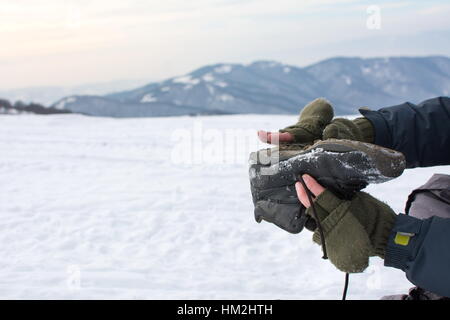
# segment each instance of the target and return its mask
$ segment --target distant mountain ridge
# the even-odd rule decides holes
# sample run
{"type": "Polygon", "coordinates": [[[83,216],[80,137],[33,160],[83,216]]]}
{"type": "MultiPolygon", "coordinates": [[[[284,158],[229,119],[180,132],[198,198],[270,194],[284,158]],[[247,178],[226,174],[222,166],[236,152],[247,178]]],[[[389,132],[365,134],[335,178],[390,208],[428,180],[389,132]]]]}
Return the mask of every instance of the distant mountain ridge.
{"type": "Polygon", "coordinates": [[[30,87],[11,89],[0,89],[0,97],[6,99],[7,99],[13,103],[19,101],[23,103],[37,103],[45,105],[53,104],[56,101],[71,95],[102,95],[114,92],[123,91],[127,89],[131,89],[148,83],[148,80],[137,79],[133,80],[121,80],[96,83],[90,83],[74,86],[46,86],[30,87]]]}
{"type": "Polygon", "coordinates": [[[205,66],[185,75],[150,84],[136,89],[100,96],[69,96],[58,101],[51,106],[60,110],[68,110],[96,116],[129,117],[169,116],[183,115],[252,113],[267,114],[296,114],[302,106],[317,97],[324,97],[331,101],[337,114],[346,114],[355,113],[357,107],[364,106],[378,108],[408,101],[419,102],[425,99],[450,93],[450,58],[441,56],[424,57],[360,58],[337,57],[325,60],[303,68],[272,61],[258,61],[247,65],[239,64],[220,64],[205,66]]]}

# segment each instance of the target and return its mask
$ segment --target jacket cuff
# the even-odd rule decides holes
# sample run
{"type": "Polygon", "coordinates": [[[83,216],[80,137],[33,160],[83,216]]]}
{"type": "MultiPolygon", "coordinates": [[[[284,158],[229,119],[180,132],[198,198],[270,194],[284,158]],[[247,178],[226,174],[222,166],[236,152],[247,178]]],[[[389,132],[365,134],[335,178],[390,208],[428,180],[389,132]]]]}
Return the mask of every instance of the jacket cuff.
{"type": "Polygon", "coordinates": [[[367,108],[360,108],[359,111],[366,119],[370,121],[373,127],[373,135],[372,140],[374,144],[389,148],[392,148],[391,143],[391,138],[389,129],[385,119],[383,117],[378,111],[374,111],[367,108]]]}
{"type": "Polygon", "coordinates": [[[414,260],[419,246],[422,240],[419,236],[422,227],[423,221],[404,214],[399,214],[396,219],[392,232],[390,233],[385,252],[384,263],[385,266],[392,267],[406,271],[410,262],[414,260]]]}

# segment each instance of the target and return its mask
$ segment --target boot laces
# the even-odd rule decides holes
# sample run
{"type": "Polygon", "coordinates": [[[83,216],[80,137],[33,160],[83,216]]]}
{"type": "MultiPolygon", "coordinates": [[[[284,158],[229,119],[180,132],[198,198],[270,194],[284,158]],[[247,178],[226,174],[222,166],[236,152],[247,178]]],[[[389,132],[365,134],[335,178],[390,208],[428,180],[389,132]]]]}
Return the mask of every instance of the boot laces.
{"type": "MultiPolygon", "coordinates": [[[[306,192],[313,214],[315,221],[316,219],[317,226],[320,236],[322,247],[323,255],[322,259],[328,259],[327,251],[323,229],[320,221],[318,217],[314,202],[313,201],[313,196],[312,192],[308,189],[302,175],[299,175],[299,181],[302,185],[303,187],[306,192]]],[[[345,280],[343,292],[342,296],[342,300],[346,300],[347,293],[348,289],[349,279],[349,273],[345,273],[345,280]]]]}

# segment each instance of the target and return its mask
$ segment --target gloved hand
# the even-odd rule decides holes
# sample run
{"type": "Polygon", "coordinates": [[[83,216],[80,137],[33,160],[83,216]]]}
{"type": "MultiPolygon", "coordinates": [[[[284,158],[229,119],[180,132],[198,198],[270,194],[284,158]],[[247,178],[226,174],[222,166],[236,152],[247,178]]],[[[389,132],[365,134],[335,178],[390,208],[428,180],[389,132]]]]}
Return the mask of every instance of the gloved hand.
{"type": "Polygon", "coordinates": [[[258,133],[259,138],[264,142],[271,143],[296,143],[308,145],[313,144],[315,140],[325,140],[330,138],[356,140],[367,142],[373,142],[374,130],[370,121],[363,117],[351,120],[340,118],[332,120],[334,115],[333,109],[329,102],[321,97],[311,102],[302,109],[298,122],[278,131],[281,133],[271,133],[260,130],[258,133]]]}
{"type": "Polygon", "coordinates": [[[374,130],[372,125],[370,121],[363,117],[361,117],[353,120],[349,120],[344,118],[337,118],[331,121],[331,123],[326,126],[323,132],[323,140],[329,139],[331,138],[352,140],[373,143],[374,139],[374,130]]]}
{"type": "MultiPolygon", "coordinates": [[[[389,235],[395,223],[396,215],[389,206],[364,192],[357,192],[352,200],[342,200],[335,196],[332,192],[321,187],[312,177],[305,175],[304,180],[308,188],[317,196],[314,201],[317,215],[323,230],[329,259],[340,271],[351,273],[356,273],[364,271],[368,267],[369,257],[376,256],[383,258],[389,235]]],[[[306,193],[301,184],[297,182],[296,187],[300,201],[308,208],[306,213],[313,216],[312,209],[306,197],[306,193]]],[[[320,231],[316,229],[313,235],[313,241],[321,245],[320,231]]]]}
{"type": "Polygon", "coordinates": [[[295,124],[286,128],[279,130],[279,132],[284,133],[286,132],[291,134],[294,138],[293,142],[309,144],[317,140],[322,139],[322,133],[325,128],[333,118],[334,114],[332,106],[330,105],[328,101],[322,98],[318,98],[311,102],[302,109],[298,122],[295,124]]]}

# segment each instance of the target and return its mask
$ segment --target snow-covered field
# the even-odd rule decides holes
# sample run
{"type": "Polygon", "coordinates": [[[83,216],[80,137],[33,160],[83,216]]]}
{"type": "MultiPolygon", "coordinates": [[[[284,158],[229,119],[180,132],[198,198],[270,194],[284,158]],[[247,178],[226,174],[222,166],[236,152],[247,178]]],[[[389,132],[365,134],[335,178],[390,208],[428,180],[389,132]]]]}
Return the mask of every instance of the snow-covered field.
{"type": "MultiPolygon", "coordinates": [[[[92,118],[77,115],[47,116],[0,116],[0,298],[29,299],[340,299],[345,276],[326,261],[322,260],[320,247],[312,243],[309,230],[297,235],[289,234],[268,223],[257,224],[254,220],[247,173],[247,154],[256,147],[256,129],[274,129],[291,124],[296,118],[292,116],[229,116],[129,119],[92,118]]],[[[377,299],[385,294],[404,293],[411,285],[401,271],[383,267],[381,259],[373,258],[366,273],[350,276],[349,299],[377,299]]],[[[398,179],[382,185],[371,186],[366,190],[387,202],[398,212],[402,211],[407,196],[411,189],[422,184],[435,172],[450,173],[449,166],[410,170],[398,179]]]]}

